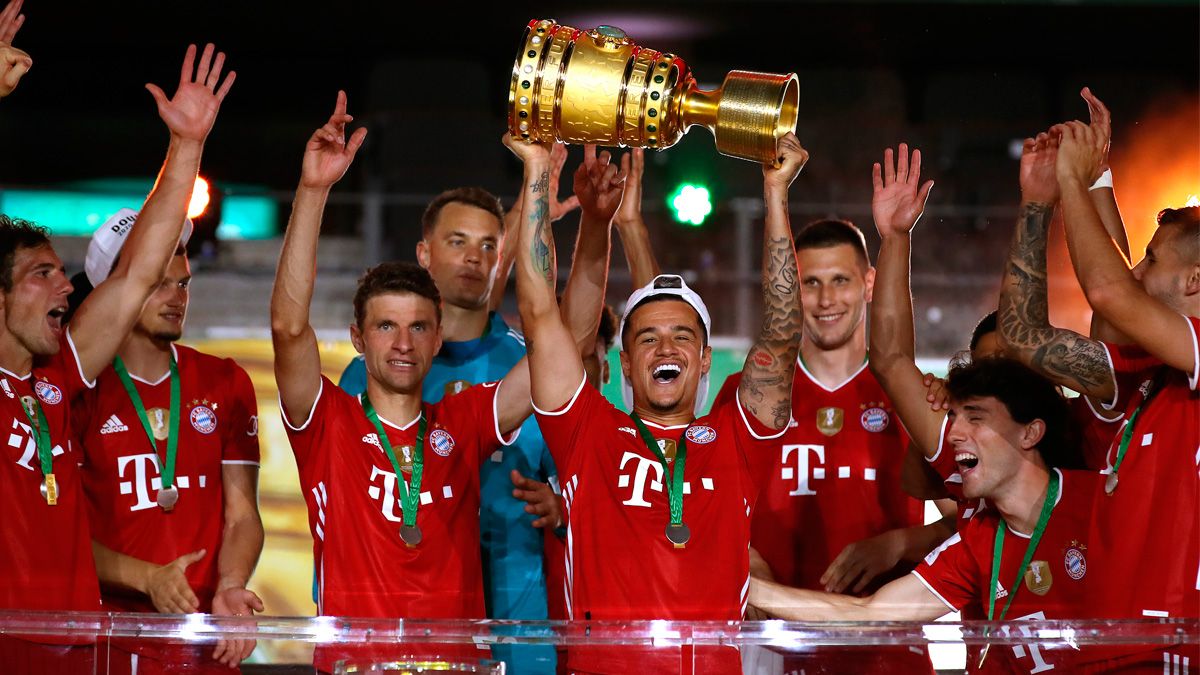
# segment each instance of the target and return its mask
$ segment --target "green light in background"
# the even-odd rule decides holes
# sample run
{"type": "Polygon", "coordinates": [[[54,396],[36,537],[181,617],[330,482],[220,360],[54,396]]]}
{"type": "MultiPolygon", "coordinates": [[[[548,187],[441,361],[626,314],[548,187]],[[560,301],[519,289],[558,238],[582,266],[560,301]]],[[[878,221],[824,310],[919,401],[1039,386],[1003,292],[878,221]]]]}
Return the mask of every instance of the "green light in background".
{"type": "Polygon", "coordinates": [[[699,227],[713,210],[709,191],[705,186],[688,183],[680,185],[668,199],[668,203],[672,210],[677,221],[699,227]]]}

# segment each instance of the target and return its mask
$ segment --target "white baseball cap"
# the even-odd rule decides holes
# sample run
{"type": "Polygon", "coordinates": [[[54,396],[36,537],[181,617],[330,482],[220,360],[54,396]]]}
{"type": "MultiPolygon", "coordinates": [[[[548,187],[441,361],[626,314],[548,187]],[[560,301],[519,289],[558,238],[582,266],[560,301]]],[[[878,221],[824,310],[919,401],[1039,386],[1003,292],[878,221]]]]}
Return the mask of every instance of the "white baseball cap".
{"type": "MultiPolygon", "coordinates": [[[[84,266],[85,273],[92,286],[96,287],[108,277],[121,250],[140,212],[127,208],[121,208],[95,231],[88,246],[84,266]]],[[[186,246],[194,228],[191,219],[185,219],[180,245],[186,246]]]]}
{"type": "MultiPolygon", "coordinates": [[[[696,292],[689,288],[681,276],[670,274],[660,274],[645,286],[634,291],[626,302],[617,334],[623,348],[623,338],[626,322],[633,311],[650,298],[662,296],[672,296],[686,303],[696,311],[700,318],[705,334],[705,343],[708,344],[711,338],[711,317],[703,300],[696,292]]],[[[710,374],[704,373],[700,379],[696,395],[694,411],[698,416],[706,401],[710,382],[710,374]]],[[[623,400],[627,408],[633,410],[633,392],[631,384],[625,377],[622,370],[621,379],[623,400]]]]}

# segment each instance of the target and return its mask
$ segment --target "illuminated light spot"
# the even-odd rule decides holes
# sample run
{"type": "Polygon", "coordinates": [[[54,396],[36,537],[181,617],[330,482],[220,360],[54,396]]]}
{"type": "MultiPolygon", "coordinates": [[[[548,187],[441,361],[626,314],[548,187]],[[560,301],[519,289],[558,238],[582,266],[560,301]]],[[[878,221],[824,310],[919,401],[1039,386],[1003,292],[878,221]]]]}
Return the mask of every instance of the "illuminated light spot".
{"type": "Polygon", "coordinates": [[[677,221],[695,226],[701,225],[713,209],[709,191],[706,187],[690,184],[682,184],[668,200],[677,221]]]}
{"type": "Polygon", "coordinates": [[[209,183],[203,178],[197,175],[187,212],[187,218],[197,218],[203,214],[210,202],[211,198],[209,192],[209,183]]]}

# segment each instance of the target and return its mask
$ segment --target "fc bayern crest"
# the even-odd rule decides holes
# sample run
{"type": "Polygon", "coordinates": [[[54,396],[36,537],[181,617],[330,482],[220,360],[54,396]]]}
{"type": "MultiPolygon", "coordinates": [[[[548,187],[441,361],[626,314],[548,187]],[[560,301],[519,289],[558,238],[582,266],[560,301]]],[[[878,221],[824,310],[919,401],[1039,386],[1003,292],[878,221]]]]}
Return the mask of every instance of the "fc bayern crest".
{"type": "Polygon", "coordinates": [[[880,407],[872,407],[865,410],[862,414],[860,420],[864,429],[870,432],[876,433],[884,431],[888,426],[890,421],[890,417],[887,411],[880,407]]]}
{"type": "Polygon", "coordinates": [[[58,387],[48,382],[42,381],[37,381],[34,386],[34,390],[38,398],[48,405],[55,405],[61,402],[63,397],[62,392],[58,387]]]}
{"type": "Polygon", "coordinates": [[[429,443],[434,452],[443,457],[448,457],[454,448],[455,442],[451,435],[446,431],[442,429],[436,429],[429,434],[429,443]]]}
{"type": "Polygon", "coordinates": [[[1073,541],[1071,546],[1067,548],[1064,557],[1064,565],[1067,573],[1070,578],[1077,581],[1081,579],[1085,576],[1087,569],[1087,563],[1084,553],[1085,547],[1073,541]]]}
{"type": "Polygon", "coordinates": [[[217,419],[215,413],[207,406],[201,405],[194,408],[190,414],[190,420],[193,427],[199,432],[203,434],[211,434],[217,428],[217,419]]]}
{"type": "Polygon", "coordinates": [[[686,435],[687,441],[699,444],[705,444],[713,442],[716,438],[717,434],[715,430],[708,426],[694,426],[688,428],[686,435]]]}

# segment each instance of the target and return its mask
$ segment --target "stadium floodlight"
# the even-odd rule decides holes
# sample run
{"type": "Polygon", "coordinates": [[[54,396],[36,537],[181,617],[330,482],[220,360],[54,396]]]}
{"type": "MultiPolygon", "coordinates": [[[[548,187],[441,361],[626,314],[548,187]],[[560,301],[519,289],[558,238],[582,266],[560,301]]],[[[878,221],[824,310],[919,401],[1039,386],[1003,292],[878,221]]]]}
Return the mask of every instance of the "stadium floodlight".
{"type": "Polygon", "coordinates": [[[694,226],[701,226],[713,209],[710,192],[705,186],[688,183],[682,183],[668,199],[668,203],[677,221],[694,226]]]}

